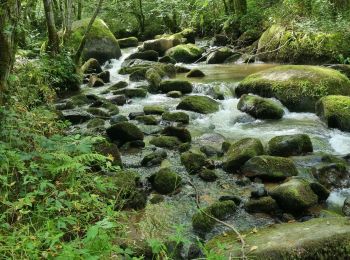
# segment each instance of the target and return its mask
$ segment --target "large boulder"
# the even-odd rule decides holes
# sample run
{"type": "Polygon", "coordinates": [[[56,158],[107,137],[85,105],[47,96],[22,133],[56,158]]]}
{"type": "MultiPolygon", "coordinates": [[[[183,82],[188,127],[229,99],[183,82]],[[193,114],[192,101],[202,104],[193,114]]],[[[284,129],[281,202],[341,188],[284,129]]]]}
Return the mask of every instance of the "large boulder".
{"type": "Polygon", "coordinates": [[[159,87],[162,93],[167,93],[173,91],[179,91],[184,94],[186,94],[191,93],[193,89],[193,85],[189,82],[188,81],[176,80],[166,80],[162,82],[161,82],[159,87]]]}
{"type": "Polygon", "coordinates": [[[126,58],[126,60],[137,59],[152,61],[158,61],[159,56],[158,52],[151,50],[145,50],[147,51],[136,52],[130,55],[126,58]]]}
{"type": "Polygon", "coordinates": [[[118,39],[118,43],[121,49],[122,48],[137,47],[138,45],[138,39],[135,37],[127,37],[129,38],[118,39]]]}
{"type": "Polygon", "coordinates": [[[344,33],[336,30],[327,32],[295,29],[295,28],[290,29],[279,25],[274,25],[264,32],[259,41],[258,48],[259,59],[263,61],[271,61],[284,63],[305,64],[320,64],[336,62],[338,61],[340,54],[346,57],[350,57],[350,50],[348,46],[350,45],[350,37],[349,33],[344,33]]]}
{"type": "MultiPolygon", "coordinates": [[[[118,59],[121,55],[121,51],[117,40],[104,21],[98,18],[95,21],[87,38],[82,55],[82,60],[85,61],[89,60],[90,58],[94,58],[100,62],[101,64],[111,59],[118,59]]],[[[77,21],[73,22],[72,27],[72,33],[69,39],[68,44],[75,52],[77,50],[84,35],[86,29],[91,19],[84,19],[77,21]]]]}
{"type": "Polygon", "coordinates": [[[191,135],[189,131],[185,128],[181,127],[169,126],[162,130],[161,134],[168,136],[173,136],[177,137],[180,141],[185,143],[190,142],[191,142],[191,135]]]}
{"type": "Polygon", "coordinates": [[[335,70],[327,68],[315,66],[291,65],[282,65],[250,75],[243,80],[235,90],[238,96],[251,93],[264,97],[274,97],[281,101],[286,107],[292,111],[305,112],[314,112],[316,102],[322,97],[329,95],[350,95],[350,81],[346,76],[335,70]]]}
{"type": "Polygon", "coordinates": [[[113,125],[106,130],[108,136],[112,141],[116,141],[121,145],[127,142],[136,141],[142,141],[144,137],[144,135],[140,129],[138,127],[131,123],[127,122],[121,122],[113,125]]]}
{"type": "Polygon", "coordinates": [[[158,192],[162,194],[168,194],[172,193],[178,188],[181,186],[181,177],[170,169],[168,168],[164,168],[160,170],[154,175],[151,178],[152,187],[158,192]]]}
{"type": "Polygon", "coordinates": [[[189,63],[195,62],[196,60],[200,59],[203,53],[203,50],[197,46],[193,44],[182,44],[174,47],[170,49],[166,52],[166,56],[167,55],[174,59],[178,62],[189,63]]]}
{"type": "Polygon", "coordinates": [[[173,122],[180,122],[178,123],[188,124],[190,119],[188,114],[184,112],[166,112],[162,115],[162,119],[166,121],[173,122]]]}
{"type": "Polygon", "coordinates": [[[318,197],[313,191],[311,187],[309,182],[303,179],[293,178],[286,182],[279,185],[271,190],[269,194],[275,199],[280,207],[286,211],[293,214],[298,214],[306,210],[318,203],[318,197]]]}
{"type": "Polygon", "coordinates": [[[341,130],[350,132],[350,97],[344,96],[329,96],[322,98],[317,102],[316,107],[316,113],[329,127],[333,128],[337,128],[341,130]]]}
{"type": "Polygon", "coordinates": [[[159,53],[159,55],[163,55],[166,51],[175,46],[181,43],[181,41],[177,39],[172,39],[162,38],[158,38],[160,39],[149,40],[144,42],[141,49],[146,50],[153,50],[159,53]]]}
{"type": "Polygon", "coordinates": [[[206,96],[186,96],[180,103],[177,107],[177,109],[188,110],[186,111],[191,111],[203,114],[208,114],[217,112],[219,109],[219,103],[213,99],[210,98],[206,96]]]}
{"type": "Polygon", "coordinates": [[[257,119],[279,119],[283,117],[284,113],[283,107],[278,103],[270,99],[258,97],[259,96],[250,95],[246,95],[246,94],[241,97],[237,106],[237,107],[240,111],[245,112],[257,119]]]}
{"type": "Polygon", "coordinates": [[[271,139],[268,143],[268,152],[270,155],[277,156],[282,156],[284,157],[300,155],[313,152],[313,148],[311,140],[309,136],[305,134],[297,134],[293,135],[289,135],[277,136],[271,139]]]}
{"type": "MultiPolygon", "coordinates": [[[[244,238],[246,245],[251,246],[249,257],[256,259],[264,259],[268,260],[283,259],[347,259],[350,253],[350,227],[348,218],[338,217],[332,217],[330,218],[317,218],[304,222],[284,223],[266,227],[258,230],[258,232],[248,232],[244,238]]],[[[207,250],[221,256],[234,258],[241,258],[241,244],[234,232],[229,233],[225,232],[225,234],[215,237],[206,244],[207,250]],[[224,247],[217,245],[226,245],[224,247]]]]}
{"type": "Polygon", "coordinates": [[[294,176],[298,174],[298,172],[294,163],[291,159],[282,157],[278,157],[270,156],[262,155],[264,156],[257,156],[252,158],[245,163],[241,169],[242,173],[249,178],[253,178],[257,177],[263,180],[272,181],[278,181],[286,179],[288,177],[294,176]]]}
{"type": "Polygon", "coordinates": [[[262,144],[260,140],[259,139],[251,138],[245,138],[231,145],[228,152],[226,160],[224,163],[224,170],[228,172],[232,172],[236,171],[244,164],[250,159],[256,156],[263,155],[264,153],[264,149],[262,144]]]}
{"type": "Polygon", "coordinates": [[[224,48],[219,48],[219,49],[211,53],[207,58],[207,63],[210,64],[219,64],[224,63],[227,58],[231,57],[234,53],[231,49],[227,47],[222,47],[224,48]]]}

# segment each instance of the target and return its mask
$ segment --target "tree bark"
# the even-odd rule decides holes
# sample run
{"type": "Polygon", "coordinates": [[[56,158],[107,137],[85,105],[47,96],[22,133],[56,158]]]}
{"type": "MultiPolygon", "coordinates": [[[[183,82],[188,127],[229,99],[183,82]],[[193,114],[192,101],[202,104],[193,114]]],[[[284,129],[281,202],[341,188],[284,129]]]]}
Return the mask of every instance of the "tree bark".
{"type": "Polygon", "coordinates": [[[103,0],[98,0],[98,4],[93,15],[90,20],[83,37],[77,50],[74,57],[74,61],[77,67],[79,64],[80,60],[85,44],[89,33],[97,16],[99,13],[103,3],[103,0]]]}
{"type": "Polygon", "coordinates": [[[16,41],[17,33],[17,26],[19,21],[20,11],[20,5],[21,5],[19,0],[6,0],[0,2],[0,105],[3,105],[5,102],[5,96],[7,89],[8,83],[8,79],[14,63],[15,59],[15,55],[17,43],[16,41]]]}
{"type": "Polygon", "coordinates": [[[52,6],[52,1],[50,0],[43,0],[45,12],[48,34],[48,42],[47,51],[48,51],[50,55],[54,56],[58,54],[59,52],[59,40],[56,28],[54,14],[52,6]]]}
{"type": "Polygon", "coordinates": [[[82,18],[82,0],[78,0],[78,6],[77,10],[78,8],[77,13],[77,20],[81,20],[82,18]]]}
{"type": "Polygon", "coordinates": [[[239,16],[243,15],[247,13],[247,1],[245,0],[233,0],[233,4],[235,12],[236,15],[239,16]]]}

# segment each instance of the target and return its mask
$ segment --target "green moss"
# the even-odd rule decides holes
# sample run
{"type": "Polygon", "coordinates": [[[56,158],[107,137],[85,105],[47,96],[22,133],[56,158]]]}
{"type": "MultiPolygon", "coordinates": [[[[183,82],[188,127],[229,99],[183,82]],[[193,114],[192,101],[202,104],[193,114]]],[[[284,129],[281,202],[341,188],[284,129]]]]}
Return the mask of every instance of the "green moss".
{"type": "MultiPolygon", "coordinates": [[[[121,155],[120,153],[117,145],[113,143],[108,142],[107,140],[103,140],[95,145],[95,150],[99,153],[105,156],[109,157],[112,162],[113,165],[116,165],[122,167],[122,162],[121,155]]],[[[134,182],[130,181],[129,177],[130,178],[136,179],[136,175],[135,174],[131,174],[131,176],[126,176],[125,172],[117,176],[121,176],[123,178],[127,178],[126,184],[135,185],[135,180],[134,182]]]]}
{"type": "Polygon", "coordinates": [[[315,66],[291,65],[282,65],[250,75],[243,80],[236,89],[236,94],[239,96],[251,93],[259,95],[263,97],[274,97],[278,99],[292,111],[297,111],[314,112],[316,102],[322,97],[329,95],[350,95],[350,81],[346,76],[335,70],[327,68],[315,66]]]}
{"type": "Polygon", "coordinates": [[[92,108],[88,108],[87,111],[88,112],[96,116],[102,117],[104,118],[108,118],[110,116],[109,113],[99,108],[91,107],[92,108]]]}
{"type": "Polygon", "coordinates": [[[316,105],[316,112],[319,117],[330,127],[334,128],[338,128],[344,131],[350,131],[350,97],[344,96],[328,96],[321,99],[316,105]]]}
{"type": "Polygon", "coordinates": [[[188,173],[193,174],[195,174],[202,170],[206,163],[206,156],[202,154],[198,153],[190,152],[186,152],[182,154],[181,155],[181,162],[185,167],[188,173]]]}
{"type": "Polygon", "coordinates": [[[194,62],[200,58],[203,52],[203,50],[195,45],[193,44],[180,44],[170,49],[166,52],[166,56],[167,55],[174,59],[178,62],[190,63],[194,62]]]}
{"type": "Polygon", "coordinates": [[[294,176],[298,174],[298,172],[294,163],[291,159],[280,157],[268,156],[264,155],[262,156],[257,156],[252,158],[245,163],[241,169],[242,173],[246,176],[252,178],[258,177],[264,180],[274,181],[278,181],[286,179],[288,177],[294,176]]]}
{"type": "Polygon", "coordinates": [[[264,197],[256,199],[250,199],[245,205],[246,210],[251,213],[266,213],[271,214],[275,212],[278,208],[278,206],[276,202],[272,197],[268,196],[267,196],[265,197],[264,197]]]}
{"type": "Polygon", "coordinates": [[[147,96],[147,91],[145,89],[141,88],[126,88],[124,92],[125,95],[129,98],[143,98],[147,96]]]}
{"type": "Polygon", "coordinates": [[[155,174],[152,184],[154,189],[158,192],[162,194],[169,194],[175,191],[181,184],[181,177],[179,176],[168,168],[164,168],[155,174]]]}
{"type": "Polygon", "coordinates": [[[161,75],[158,72],[158,71],[152,68],[151,68],[146,71],[145,77],[150,86],[150,91],[152,92],[156,92],[158,89],[162,79],[161,75]]]}
{"type": "Polygon", "coordinates": [[[88,122],[87,127],[89,129],[91,128],[104,127],[105,121],[103,119],[97,118],[93,118],[95,119],[92,119],[88,122]]]}
{"type": "MultiPolygon", "coordinates": [[[[335,217],[327,218],[314,219],[304,222],[298,222],[275,225],[258,230],[258,232],[251,232],[245,237],[245,241],[249,248],[255,246],[256,250],[250,252],[249,256],[256,259],[266,259],[270,260],[275,259],[346,259],[350,253],[350,223],[347,218],[335,217]]],[[[225,234],[215,237],[206,244],[206,249],[215,251],[218,254],[229,257],[241,257],[241,245],[234,233],[225,234]]]]}
{"type": "Polygon", "coordinates": [[[164,148],[173,149],[177,149],[181,142],[177,137],[171,136],[159,136],[151,139],[150,144],[151,144],[157,147],[164,148]]]}
{"type": "Polygon", "coordinates": [[[113,125],[107,129],[107,134],[108,136],[111,140],[120,142],[122,144],[127,142],[139,140],[143,140],[144,136],[142,132],[138,127],[131,123],[127,122],[121,122],[113,125]]]}
{"type": "Polygon", "coordinates": [[[313,152],[313,148],[311,140],[309,136],[305,134],[297,134],[295,135],[291,135],[277,136],[271,139],[268,143],[268,152],[270,155],[287,157],[289,156],[296,155],[300,155],[308,153],[313,152]]]}
{"type": "Polygon", "coordinates": [[[80,95],[76,95],[71,98],[71,102],[72,102],[74,106],[82,106],[86,105],[90,103],[90,101],[87,97],[87,96],[83,94],[78,94],[80,95]]]}
{"type": "Polygon", "coordinates": [[[216,112],[219,110],[219,103],[216,101],[206,96],[186,96],[180,103],[177,107],[177,109],[179,109],[197,112],[197,113],[208,114],[216,112]]]}
{"type": "Polygon", "coordinates": [[[165,108],[160,106],[150,105],[152,106],[144,106],[143,110],[146,115],[161,115],[165,112],[165,108]]]}
{"type": "Polygon", "coordinates": [[[214,170],[204,169],[202,169],[199,175],[200,178],[205,181],[209,182],[213,182],[217,180],[218,178],[218,176],[214,170]]]}
{"type": "Polygon", "coordinates": [[[193,69],[185,75],[187,76],[185,77],[192,78],[200,78],[205,77],[205,75],[201,70],[197,69],[193,69]]]}
{"type": "Polygon", "coordinates": [[[145,116],[140,116],[136,117],[136,120],[143,123],[143,124],[148,125],[158,125],[158,121],[157,118],[151,115],[147,115],[145,116]]]}
{"type": "Polygon", "coordinates": [[[118,39],[119,46],[122,48],[135,47],[139,46],[138,45],[138,39],[135,37],[127,37],[129,38],[118,39]]]}
{"type": "Polygon", "coordinates": [[[222,47],[208,56],[207,61],[208,64],[220,64],[225,62],[225,60],[232,56],[234,53],[231,49],[226,47],[222,47]]]}
{"type": "Polygon", "coordinates": [[[179,122],[184,124],[188,124],[189,122],[189,115],[184,112],[167,112],[162,115],[162,119],[166,121],[175,122],[179,122]]]}
{"type": "Polygon", "coordinates": [[[193,85],[189,82],[188,81],[174,80],[167,80],[160,83],[160,89],[163,93],[167,93],[173,91],[180,91],[184,94],[186,94],[191,93],[193,89],[193,85]]]}
{"type": "Polygon", "coordinates": [[[264,149],[262,144],[260,140],[259,139],[251,138],[245,138],[231,145],[227,155],[226,161],[225,161],[223,166],[225,171],[229,172],[233,172],[239,169],[245,162],[254,157],[257,156],[264,154],[264,149]]]}

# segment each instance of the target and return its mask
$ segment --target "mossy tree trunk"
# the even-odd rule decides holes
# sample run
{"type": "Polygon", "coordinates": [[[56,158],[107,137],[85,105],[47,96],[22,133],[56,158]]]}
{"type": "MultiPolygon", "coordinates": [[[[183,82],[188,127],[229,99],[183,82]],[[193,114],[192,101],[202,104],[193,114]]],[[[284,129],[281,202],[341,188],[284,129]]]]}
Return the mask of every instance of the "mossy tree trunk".
{"type": "Polygon", "coordinates": [[[6,0],[0,2],[0,104],[5,104],[5,94],[7,90],[7,85],[9,76],[14,63],[17,43],[16,41],[17,35],[17,28],[20,15],[20,8],[21,4],[19,0],[6,0]]]}
{"type": "Polygon", "coordinates": [[[55,18],[53,10],[52,1],[50,0],[43,0],[44,7],[47,26],[48,36],[48,41],[47,50],[49,54],[54,56],[58,54],[59,52],[59,40],[56,28],[55,22],[55,18]]]}
{"type": "Polygon", "coordinates": [[[233,4],[234,10],[236,15],[239,16],[243,15],[247,13],[247,1],[245,0],[233,0],[233,4]]]}

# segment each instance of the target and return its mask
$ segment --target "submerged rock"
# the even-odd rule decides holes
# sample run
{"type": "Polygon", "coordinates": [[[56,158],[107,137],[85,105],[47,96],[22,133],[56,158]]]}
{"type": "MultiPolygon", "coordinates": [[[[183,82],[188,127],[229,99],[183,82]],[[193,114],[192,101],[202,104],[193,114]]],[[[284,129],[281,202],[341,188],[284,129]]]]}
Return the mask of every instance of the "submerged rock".
{"type": "Polygon", "coordinates": [[[170,49],[166,52],[166,56],[167,55],[174,59],[178,62],[189,63],[195,62],[196,60],[200,59],[203,53],[202,49],[193,44],[180,44],[182,45],[177,45],[177,46],[170,49]]]}
{"type": "Polygon", "coordinates": [[[181,186],[181,178],[178,174],[174,173],[171,169],[167,168],[164,168],[160,170],[154,175],[151,178],[152,187],[158,192],[162,194],[168,194],[172,193],[178,188],[181,186]]]}
{"type": "Polygon", "coordinates": [[[292,111],[305,112],[315,112],[315,103],[321,98],[328,95],[350,95],[350,81],[346,76],[335,70],[327,68],[315,66],[293,65],[282,65],[253,74],[244,79],[235,90],[236,94],[239,96],[251,93],[264,97],[274,97],[281,101],[286,107],[292,111]]]}
{"type": "Polygon", "coordinates": [[[313,152],[313,148],[312,143],[309,136],[305,134],[294,134],[296,135],[291,135],[277,136],[271,139],[268,143],[268,152],[270,155],[277,156],[281,156],[285,157],[298,155],[302,155],[304,154],[313,152]]]}
{"type": "Polygon", "coordinates": [[[329,127],[333,128],[337,128],[341,130],[350,132],[350,97],[345,96],[341,96],[330,96],[324,97],[319,100],[316,105],[316,113],[329,127]]]}
{"type": "Polygon", "coordinates": [[[177,107],[177,109],[179,109],[191,111],[203,114],[208,114],[216,112],[219,110],[219,103],[213,99],[210,98],[206,96],[186,96],[180,103],[177,107]]]}
{"type": "Polygon", "coordinates": [[[238,103],[237,107],[240,111],[245,112],[254,117],[254,118],[263,119],[279,119],[283,117],[284,113],[283,107],[278,103],[269,99],[251,95],[243,95],[240,99],[239,103],[238,103]]]}
{"type": "Polygon", "coordinates": [[[131,123],[127,122],[121,122],[113,125],[106,130],[108,136],[112,141],[116,141],[121,145],[122,145],[128,142],[137,141],[142,141],[144,137],[144,135],[138,127],[131,123]]]}

